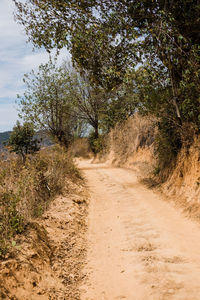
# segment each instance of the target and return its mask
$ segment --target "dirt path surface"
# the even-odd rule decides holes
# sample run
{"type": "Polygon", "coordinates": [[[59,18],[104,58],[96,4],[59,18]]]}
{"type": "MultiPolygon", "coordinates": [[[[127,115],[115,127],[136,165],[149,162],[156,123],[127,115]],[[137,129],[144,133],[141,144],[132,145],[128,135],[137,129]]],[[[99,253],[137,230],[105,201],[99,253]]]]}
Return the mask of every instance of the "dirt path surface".
{"type": "Polygon", "coordinates": [[[91,197],[89,210],[88,255],[88,262],[86,270],[87,280],[83,287],[82,300],[109,300],[120,299],[139,300],[143,299],[148,300],[172,299],[191,300],[200,299],[200,226],[185,217],[173,207],[173,204],[163,200],[160,196],[140,184],[134,171],[116,168],[110,168],[103,164],[92,164],[88,161],[80,161],[79,165],[84,173],[91,191],[91,197]]]}

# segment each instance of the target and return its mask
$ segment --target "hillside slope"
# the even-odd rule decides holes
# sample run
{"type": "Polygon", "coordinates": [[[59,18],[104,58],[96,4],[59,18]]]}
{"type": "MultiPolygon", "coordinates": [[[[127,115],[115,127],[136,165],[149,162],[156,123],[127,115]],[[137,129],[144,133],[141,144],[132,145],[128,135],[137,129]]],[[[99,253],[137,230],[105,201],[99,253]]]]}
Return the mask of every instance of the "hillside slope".
{"type": "Polygon", "coordinates": [[[0,261],[0,299],[28,300],[51,299],[67,299],[80,300],[79,284],[83,280],[82,267],[84,263],[86,251],[85,244],[85,237],[86,225],[85,220],[87,213],[87,206],[83,189],[77,186],[73,186],[74,192],[67,196],[59,196],[52,202],[49,208],[44,215],[28,225],[26,234],[16,237],[15,242],[17,245],[13,247],[10,257],[4,261],[0,261]]]}

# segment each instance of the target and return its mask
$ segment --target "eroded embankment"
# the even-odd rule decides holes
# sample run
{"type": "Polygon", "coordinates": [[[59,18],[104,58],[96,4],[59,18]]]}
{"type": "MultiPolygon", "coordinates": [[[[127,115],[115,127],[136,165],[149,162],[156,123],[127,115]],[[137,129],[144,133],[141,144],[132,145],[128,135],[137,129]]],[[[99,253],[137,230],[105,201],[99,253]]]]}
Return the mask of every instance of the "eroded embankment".
{"type": "Polygon", "coordinates": [[[49,299],[67,299],[75,300],[80,298],[79,286],[84,276],[81,271],[83,267],[86,253],[85,244],[86,219],[87,211],[87,196],[84,188],[76,185],[73,185],[69,196],[60,196],[52,202],[47,212],[40,218],[29,224],[25,235],[16,237],[12,250],[6,260],[0,262],[0,299],[26,300],[49,299]]]}
{"type": "Polygon", "coordinates": [[[137,115],[133,118],[131,118],[121,125],[116,126],[110,133],[107,140],[109,150],[104,158],[106,160],[107,164],[117,166],[130,168],[137,172],[142,181],[151,186],[159,186],[159,190],[163,192],[169,200],[173,200],[176,205],[181,208],[191,216],[200,219],[200,137],[196,136],[190,148],[184,146],[179,153],[175,162],[171,166],[167,165],[164,169],[160,166],[155,154],[154,143],[156,133],[156,129],[153,124],[153,120],[137,115]]]}
{"type": "Polygon", "coordinates": [[[179,154],[177,158],[176,166],[172,172],[168,177],[167,181],[162,185],[162,189],[165,194],[172,199],[173,199],[176,204],[184,209],[185,212],[196,219],[200,220],[200,137],[196,137],[192,145],[189,149],[184,147],[179,154]]]}

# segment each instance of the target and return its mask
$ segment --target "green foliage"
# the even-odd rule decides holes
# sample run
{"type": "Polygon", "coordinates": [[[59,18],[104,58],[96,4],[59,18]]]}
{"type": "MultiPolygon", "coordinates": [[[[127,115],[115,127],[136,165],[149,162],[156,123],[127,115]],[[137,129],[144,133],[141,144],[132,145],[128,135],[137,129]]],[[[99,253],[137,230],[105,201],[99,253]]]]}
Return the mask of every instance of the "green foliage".
{"type": "Polygon", "coordinates": [[[188,58],[187,64],[184,69],[182,75],[183,73],[182,79],[180,83],[180,92],[182,96],[183,100],[180,107],[181,112],[185,121],[193,124],[196,132],[200,132],[200,84],[199,86],[200,78],[200,46],[196,47],[194,46],[191,52],[191,54],[188,58]]]}
{"type": "MultiPolygon", "coordinates": [[[[38,1],[27,1],[24,3],[18,0],[14,0],[17,8],[16,18],[25,28],[29,39],[38,47],[44,46],[48,50],[56,47],[59,49],[67,45],[70,49],[74,61],[80,67],[87,70],[95,82],[107,88],[119,85],[123,80],[128,68],[131,67],[147,58],[151,58],[153,64],[161,62],[168,70],[173,83],[178,83],[182,77],[182,72],[186,67],[191,50],[194,45],[199,45],[199,35],[196,28],[199,28],[199,16],[200,6],[198,2],[190,0],[186,1],[167,2],[163,0],[155,1],[131,1],[127,0],[123,1],[104,0],[100,1],[64,1],[48,1],[44,0],[38,1]]],[[[176,95],[176,89],[174,91],[176,95]]]]}
{"type": "Polygon", "coordinates": [[[160,167],[156,167],[153,172],[154,175],[159,175],[160,171],[161,171],[160,167]]]}
{"type": "Polygon", "coordinates": [[[33,154],[39,151],[39,142],[38,140],[34,138],[35,132],[33,126],[33,124],[31,123],[26,122],[22,125],[21,125],[18,120],[16,124],[13,128],[13,129],[12,133],[11,133],[7,144],[11,152],[14,152],[22,157],[24,163],[28,154],[33,154]]]}
{"type": "Polygon", "coordinates": [[[74,109],[72,95],[70,92],[71,88],[71,79],[69,74],[64,67],[58,67],[55,60],[54,63],[51,58],[48,63],[40,65],[37,72],[33,71],[29,74],[24,74],[24,80],[27,89],[23,96],[18,96],[21,110],[20,115],[24,120],[33,122],[37,128],[45,130],[58,142],[62,145],[68,148],[77,132],[81,132],[82,126],[74,109]]]}
{"type": "Polygon", "coordinates": [[[96,155],[98,153],[102,152],[104,148],[105,144],[105,137],[102,135],[100,135],[97,137],[94,131],[91,131],[91,132],[88,138],[90,148],[92,152],[96,155]]]}
{"type": "MultiPolygon", "coordinates": [[[[53,47],[59,49],[68,46],[72,55],[73,61],[83,70],[87,70],[90,80],[95,84],[110,90],[114,86],[118,86],[122,81],[128,65],[130,61],[129,56],[133,57],[131,49],[132,43],[130,46],[126,41],[122,41],[114,45],[115,38],[118,34],[115,25],[119,26],[121,18],[118,19],[118,24],[114,15],[110,15],[111,19],[103,28],[99,18],[95,16],[94,11],[100,8],[106,9],[106,2],[102,1],[102,5],[98,5],[98,1],[62,1],[28,1],[24,3],[18,0],[14,0],[17,8],[16,18],[25,28],[30,41],[37,47],[45,47],[49,52],[53,47]],[[115,36],[111,36],[114,29],[115,36]]],[[[109,6],[107,11],[110,12],[109,6]]],[[[110,6],[109,0],[107,3],[110,6]]]]}
{"type": "Polygon", "coordinates": [[[105,91],[102,87],[96,85],[92,85],[87,76],[79,74],[77,71],[73,70],[70,73],[67,69],[65,73],[69,74],[70,79],[71,79],[69,92],[71,96],[71,100],[73,103],[75,110],[75,112],[79,119],[86,122],[88,124],[93,127],[93,128],[97,137],[99,134],[99,130],[101,119],[102,112],[104,111],[107,106],[109,100],[110,94],[105,91]]]}
{"type": "Polygon", "coordinates": [[[20,214],[17,209],[17,203],[19,202],[19,198],[11,191],[6,191],[8,192],[4,192],[1,194],[0,203],[1,212],[0,215],[0,257],[3,257],[6,253],[9,246],[8,240],[10,239],[17,234],[21,233],[24,229],[24,222],[23,218],[20,214]]]}
{"type": "Polygon", "coordinates": [[[135,104],[132,100],[130,93],[125,85],[121,86],[116,89],[109,92],[105,90],[100,86],[92,85],[89,79],[86,75],[82,75],[65,63],[58,67],[50,60],[48,64],[40,66],[37,74],[32,71],[29,75],[25,75],[24,79],[27,89],[24,96],[20,97],[21,116],[26,120],[31,120],[39,128],[47,129],[51,134],[59,143],[67,148],[75,137],[80,137],[84,131],[86,124],[92,126],[98,138],[100,128],[107,132],[118,121],[126,119],[132,112],[135,104]]]}
{"type": "Polygon", "coordinates": [[[158,128],[158,132],[156,136],[155,145],[155,151],[157,155],[158,159],[158,164],[161,170],[167,167],[174,166],[174,165],[177,155],[182,146],[182,142],[181,138],[180,133],[175,124],[168,119],[162,119],[161,121],[157,123],[158,128]]]}
{"type": "Polygon", "coordinates": [[[123,122],[129,117],[134,114],[136,110],[138,105],[138,101],[136,93],[133,93],[133,83],[128,82],[130,83],[123,84],[113,91],[107,104],[101,115],[101,129],[106,133],[110,131],[117,123],[121,123],[123,122]]]}

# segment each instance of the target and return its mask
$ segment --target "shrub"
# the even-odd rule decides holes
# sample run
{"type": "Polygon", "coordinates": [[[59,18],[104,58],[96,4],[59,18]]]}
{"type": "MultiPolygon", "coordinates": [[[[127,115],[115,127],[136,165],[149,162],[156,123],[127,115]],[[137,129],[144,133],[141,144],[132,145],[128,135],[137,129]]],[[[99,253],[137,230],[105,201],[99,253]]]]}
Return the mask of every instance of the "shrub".
{"type": "Polygon", "coordinates": [[[17,204],[19,200],[17,196],[11,191],[7,192],[2,193],[0,200],[0,257],[5,256],[8,245],[8,239],[11,239],[14,235],[22,232],[24,228],[24,222],[23,218],[19,213],[17,209],[17,204]]]}
{"type": "Polygon", "coordinates": [[[99,135],[97,138],[95,132],[92,131],[89,136],[88,140],[90,147],[91,151],[95,154],[99,153],[103,151],[105,146],[105,136],[103,135],[99,135]]]}
{"type": "Polygon", "coordinates": [[[26,122],[22,125],[21,126],[18,120],[15,126],[14,126],[8,141],[8,148],[9,146],[11,152],[15,152],[16,154],[20,155],[23,161],[24,162],[25,162],[27,155],[36,153],[40,149],[38,140],[34,138],[35,132],[34,127],[33,129],[33,124],[26,122]]]}
{"type": "Polygon", "coordinates": [[[166,119],[163,119],[157,122],[158,130],[155,139],[155,153],[157,157],[158,161],[158,164],[161,170],[166,168],[173,167],[177,156],[182,146],[182,142],[180,132],[174,124],[174,123],[166,119]]]}

